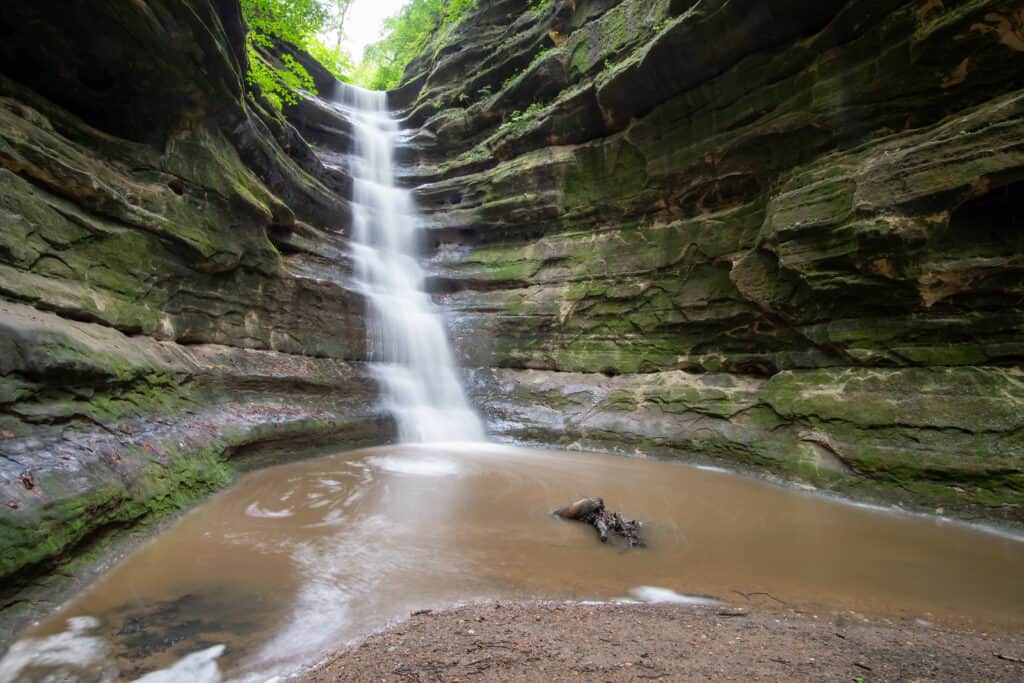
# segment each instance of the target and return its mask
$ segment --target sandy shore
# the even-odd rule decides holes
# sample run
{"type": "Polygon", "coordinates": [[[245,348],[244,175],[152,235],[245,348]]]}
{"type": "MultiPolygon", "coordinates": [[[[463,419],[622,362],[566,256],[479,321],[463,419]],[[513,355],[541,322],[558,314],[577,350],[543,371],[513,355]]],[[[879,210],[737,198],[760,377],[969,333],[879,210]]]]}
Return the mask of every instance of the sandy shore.
{"type": "Polygon", "coordinates": [[[557,681],[685,681],[692,680],[747,681],[811,680],[816,681],[1004,681],[1018,683],[1024,679],[1024,637],[954,632],[925,625],[852,615],[817,615],[787,611],[750,611],[740,608],[708,606],[545,603],[493,603],[418,614],[339,653],[301,678],[306,681],[557,681]]]}

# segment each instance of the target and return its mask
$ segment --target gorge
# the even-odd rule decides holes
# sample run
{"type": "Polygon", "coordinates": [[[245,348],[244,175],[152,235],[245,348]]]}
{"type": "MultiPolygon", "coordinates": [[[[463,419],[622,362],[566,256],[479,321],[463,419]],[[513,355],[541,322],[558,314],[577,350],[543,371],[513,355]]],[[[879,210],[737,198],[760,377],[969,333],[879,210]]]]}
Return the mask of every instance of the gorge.
{"type": "Polygon", "coordinates": [[[235,473],[325,447],[334,452],[407,440],[478,440],[676,460],[1018,532],[1024,520],[1024,225],[1016,193],[1024,180],[1024,6],[1012,0],[766,0],[755,4],[726,0],[481,0],[462,21],[440,27],[387,96],[343,88],[309,57],[296,52],[321,91],[277,111],[246,83],[245,26],[237,0],[148,0],[132,3],[17,2],[0,17],[0,643],[65,600],[76,574],[133,531],[153,525],[230,483],[235,473]],[[385,329],[403,328],[399,346],[373,347],[385,329]],[[413,378],[395,360],[419,368],[413,378]]]}

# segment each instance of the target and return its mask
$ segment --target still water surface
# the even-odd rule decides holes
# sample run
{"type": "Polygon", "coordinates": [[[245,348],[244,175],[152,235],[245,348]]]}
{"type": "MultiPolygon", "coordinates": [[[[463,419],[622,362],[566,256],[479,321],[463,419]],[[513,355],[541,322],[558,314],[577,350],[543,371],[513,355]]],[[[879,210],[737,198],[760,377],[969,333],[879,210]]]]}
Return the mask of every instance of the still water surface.
{"type": "Polygon", "coordinates": [[[293,667],[417,609],[473,599],[541,598],[590,600],[651,599],[677,594],[823,610],[848,610],[985,630],[1024,632],[1024,542],[932,518],[894,514],[799,493],[738,476],[673,463],[570,452],[515,449],[478,444],[470,446],[396,446],[351,452],[250,473],[124,561],[100,582],[26,636],[38,637],[63,632],[70,617],[91,616],[100,622],[93,632],[109,647],[120,674],[127,679],[169,665],[188,654],[220,643],[227,646],[218,666],[230,676],[293,667]],[[645,521],[645,550],[599,543],[591,527],[552,518],[552,509],[591,494],[603,496],[609,508],[645,521]]]}

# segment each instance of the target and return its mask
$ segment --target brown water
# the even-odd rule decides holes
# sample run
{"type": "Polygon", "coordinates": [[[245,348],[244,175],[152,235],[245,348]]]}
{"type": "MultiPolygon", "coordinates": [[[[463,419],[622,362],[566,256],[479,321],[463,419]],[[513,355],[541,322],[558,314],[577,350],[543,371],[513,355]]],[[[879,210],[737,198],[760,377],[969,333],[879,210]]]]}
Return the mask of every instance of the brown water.
{"type": "Polygon", "coordinates": [[[109,643],[122,675],[129,677],[170,664],[186,654],[221,642],[228,647],[219,665],[228,672],[265,671],[306,661],[417,609],[482,598],[610,599],[709,596],[733,603],[761,602],[826,610],[849,610],[986,630],[1024,632],[1024,542],[932,518],[895,514],[800,493],[737,476],[671,463],[589,454],[480,446],[481,450],[393,447],[357,451],[251,473],[127,559],[99,583],[28,635],[38,636],[63,632],[67,618],[86,614],[100,619],[96,634],[109,643]],[[646,549],[600,544],[592,528],[552,518],[552,509],[590,494],[603,496],[610,508],[645,521],[646,549]]]}

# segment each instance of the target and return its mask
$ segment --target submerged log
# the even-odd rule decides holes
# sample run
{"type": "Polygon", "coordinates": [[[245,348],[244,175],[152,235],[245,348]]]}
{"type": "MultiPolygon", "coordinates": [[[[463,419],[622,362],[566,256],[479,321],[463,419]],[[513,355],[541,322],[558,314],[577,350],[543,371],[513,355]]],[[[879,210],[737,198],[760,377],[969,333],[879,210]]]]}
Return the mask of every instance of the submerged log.
{"type": "Polygon", "coordinates": [[[607,542],[609,534],[619,535],[625,538],[630,547],[645,547],[639,535],[639,530],[643,523],[636,520],[624,519],[619,513],[608,511],[602,498],[598,497],[589,497],[577,501],[567,506],[554,511],[554,515],[565,519],[583,522],[594,526],[597,530],[602,543],[607,542]]]}

